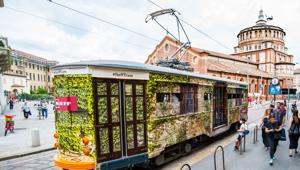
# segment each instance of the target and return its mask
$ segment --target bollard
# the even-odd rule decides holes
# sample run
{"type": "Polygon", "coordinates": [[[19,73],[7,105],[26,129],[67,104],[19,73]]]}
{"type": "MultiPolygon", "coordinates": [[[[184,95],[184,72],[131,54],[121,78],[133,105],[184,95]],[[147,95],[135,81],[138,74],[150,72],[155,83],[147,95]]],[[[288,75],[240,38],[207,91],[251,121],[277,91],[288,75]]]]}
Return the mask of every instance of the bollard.
{"type": "Polygon", "coordinates": [[[259,131],[257,124],[255,128],[256,128],[256,134],[255,139],[256,137],[256,143],[258,140],[258,129],[259,131]]]}
{"type": "Polygon", "coordinates": [[[40,138],[39,129],[35,128],[33,128],[31,132],[32,140],[32,147],[36,147],[40,146],[40,138]]]}
{"type": "Polygon", "coordinates": [[[244,138],[242,137],[240,141],[239,149],[240,155],[242,155],[243,149],[243,142],[244,138]]]}
{"type": "Polygon", "coordinates": [[[257,135],[258,137],[258,126],[256,125],[254,129],[253,138],[253,143],[255,144],[258,140],[257,135]]]}
{"type": "Polygon", "coordinates": [[[243,146],[244,144],[243,148],[243,152],[245,152],[246,139],[246,133],[244,136],[243,146]]]}
{"type": "Polygon", "coordinates": [[[253,141],[254,145],[256,142],[256,138],[257,134],[256,136],[257,130],[256,128],[257,126],[254,128],[253,135],[253,141]]]}

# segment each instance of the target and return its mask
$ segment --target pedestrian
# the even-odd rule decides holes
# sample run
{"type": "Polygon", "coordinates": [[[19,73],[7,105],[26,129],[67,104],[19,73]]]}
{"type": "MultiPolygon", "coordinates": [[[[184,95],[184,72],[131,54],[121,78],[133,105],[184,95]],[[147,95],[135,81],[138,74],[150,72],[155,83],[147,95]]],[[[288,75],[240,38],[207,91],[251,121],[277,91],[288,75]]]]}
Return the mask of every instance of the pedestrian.
{"type": "Polygon", "coordinates": [[[42,111],[42,115],[44,119],[47,118],[48,114],[47,104],[44,100],[43,102],[41,102],[42,111]]]}
{"type": "Polygon", "coordinates": [[[291,106],[291,110],[293,113],[293,110],[297,110],[297,106],[296,101],[293,101],[293,102],[291,106]]]}
{"type": "Polygon", "coordinates": [[[284,103],[283,103],[285,107],[287,106],[286,97],[284,100],[284,103]]]}
{"type": "MultiPolygon", "coordinates": [[[[279,126],[284,127],[285,123],[286,110],[283,104],[284,103],[278,102],[277,105],[276,109],[274,110],[274,114],[275,118],[279,124],[279,126]]],[[[280,140],[282,141],[286,141],[286,137],[285,130],[286,129],[282,128],[280,140]]]]}
{"type": "Polygon", "coordinates": [[[248,127],[246,123],[246,121],[244,118],[240,120],[241,125],[239,129],[238,130],[239,133],[235,143],[234,150],[235,151],[239,150],[240,144],[241,144],[241,140],[245,135],[249,133],[248,127]]]}
{"type": "Polygon", "coordinates": [[[271,109],[267,109],[266,108],[265,113],[261,120],[260,125],[260,126],[262,130],[262,137],[264,146],[266,151],[268,151],[270,146],[269,145],[268,141],[267,134],[265,131],[266,126],[269,120],[269,116],[271,115],[271,109]]]}
{"type": "Polygon", "coordinates": [[[36,104],[38,113],[39,120],[41,120],[42,116],[42,109],[41,102],[36,104]]]}
{"type": "Polygon", "coordinates": [[[273,112],[274,114],[274,110],[275,108],[273,104],[270,104],[269,108],[272,114],[273,112]]]}
{"type": "Polygon", "coordinates": [[[13,99],[11,98],[9,102],[10,108],[10,110],[12,110],[14,105],[13,99]]]}
{"type": "Polygon", "coordinates": [[[28,103],[26,101],[24,105],[22,108],[25,120],[26,119],[28,119],[28,116],[31,115],[30,107],[26,104],[28,103]]]}
{"type": "Polygon", "coordinates": [[[290,141],[289,148],[289,156],[292,157],[297,153],[298,142],[300,134],[300,130],[299,124],[300,126],[300,120],[298,116],[298,110],[294,110],[293,113],[293,115],[290,121],[289,128],[289,137],[290,141]]]}
{"type": "Polygon", "coordinates": [[[272,114],[269,116],[269,120],[268,122],[265,126],[265,131],[267,135],[268,141],[270,148],[269,154],[270,158],[269,164],[272,165],[275,158],[274,156],[277,149],[277,146],[281,135],[280,132],[282,129],[282,128],[279,124],[279,123],[276,119],[274,114],[272,114]]]}

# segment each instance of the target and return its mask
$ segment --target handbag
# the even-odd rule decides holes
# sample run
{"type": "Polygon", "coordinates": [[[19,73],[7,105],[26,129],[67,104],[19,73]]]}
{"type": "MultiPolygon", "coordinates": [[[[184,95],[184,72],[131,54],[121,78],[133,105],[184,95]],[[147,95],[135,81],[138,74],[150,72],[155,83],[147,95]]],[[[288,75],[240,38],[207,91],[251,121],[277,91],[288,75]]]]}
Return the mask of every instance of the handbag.
{"type": "Polygon", "coordinates": [[[279,139],[279,141],[281,137],[281,133],[279,132],[274,132],[274,139],[279,139]]]}
{"type": "Polygon", "coordinates": [[[292,135],[299,135],[300,133],[299,129],[299,125],[298,125],[294,123],[293,123],[290,128],[289,130],[289,134],[292,135]]]}
{"type": "Polygon", "coordinates": [[[280,137],[279,140],[282,141],[286,141],[286,135],[285,130],[283,127],[280,133],[280,137]]]}

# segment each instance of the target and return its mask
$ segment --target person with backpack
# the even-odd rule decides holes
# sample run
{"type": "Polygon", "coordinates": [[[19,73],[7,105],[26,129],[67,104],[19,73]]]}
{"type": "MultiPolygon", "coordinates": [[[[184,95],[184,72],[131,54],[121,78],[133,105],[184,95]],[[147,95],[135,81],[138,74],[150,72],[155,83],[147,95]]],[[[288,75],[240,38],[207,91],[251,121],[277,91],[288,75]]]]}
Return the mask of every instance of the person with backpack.
{"type": "Polygon", "coordinates": [[[289,137],[290,141],[289,148],[289,156],[292,157],[297,153],[298,142],[300,134],[300,129],[299,124],[300,126],[300,120],[298,116],[298,110],[293,110],[293,116],[291,118],[289,126],[289,137]]]}
{"type": "Polygon", "coordinates": [[[282,127],[276,119],[274,114],[271,114],[268,122],[265,126],[265,131],[267,135],[268,141],[270,148],[269,154],[270,158],[269,164],[272,165],[273,165],[273,161],[275,160],[275,156],[274,156],[276,152],[279,140],[281,135],[280,133],[282,129],[282,127]]]}

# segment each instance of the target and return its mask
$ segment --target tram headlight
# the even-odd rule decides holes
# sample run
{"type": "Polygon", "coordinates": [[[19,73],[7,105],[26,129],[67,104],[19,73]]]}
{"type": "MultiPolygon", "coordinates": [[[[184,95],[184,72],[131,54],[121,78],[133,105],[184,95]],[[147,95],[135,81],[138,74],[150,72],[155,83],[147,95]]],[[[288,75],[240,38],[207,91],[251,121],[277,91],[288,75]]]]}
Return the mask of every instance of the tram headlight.
{"type": "Polygon", "coordinates": [[[58,133],[56,133],[52,136],[57,139],[59,137],[58,133]]]}
{"type": "Polygon", "coordinates": [[[85,136],[82,138],[82,142],[86,145],[90,144],[89,143],[89,138],[85,136]]]}

